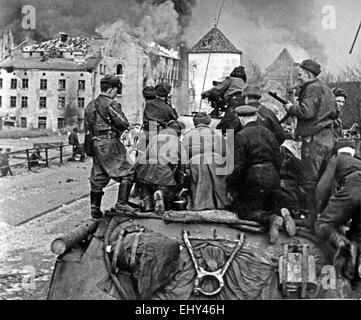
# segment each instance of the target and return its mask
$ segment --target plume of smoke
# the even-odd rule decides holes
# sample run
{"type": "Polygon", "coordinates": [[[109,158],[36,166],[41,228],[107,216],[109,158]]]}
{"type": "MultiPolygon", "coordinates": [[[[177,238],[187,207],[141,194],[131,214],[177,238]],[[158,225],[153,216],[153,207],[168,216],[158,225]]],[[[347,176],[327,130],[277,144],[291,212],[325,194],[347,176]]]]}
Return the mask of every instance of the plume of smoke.
{"type": "MultiPolygon", "coordinates": [[[[318,11],[314,0],[295,1],[283,0],[226,0],[221,17],[219,27],[232,42],[241,50],[245,53],[245,57],[249,56],[261,66],[265,67],[269,65],[281,50],[285,47],[291,49],[292,53],[302,57],[306,56],[316,58],[321,63],[326,62],[327,58],[324,47],[321,41],[315,36],[312,21],[315,21],[315,15],[318,11]]],[[[193,9],[193,16],[198,18],[192,20],[190,24],[186,29],[184,36],[189,44],[194,44],[211,28],[220,6],[220,0],[198,0],[196,5],[193,9]]]]}
{"type": "Polygon", "coordinates": [[[180,29],[177,21],[178,15],[175,11],[171,2],[167,1],[157,6],[147,3],[137,4],[137,8],[133,7],[134,13],[133,15],[118,20],[111,24],[105,24],[96,29],[96,32],[105,37],[110,37],[115,34],[122,37],[123,42],[124,41],[138,42],[139,45],[144,46],[148,43],[153,41],[166,47],[172,47],[176,45],[177,40],[180,29]]]}
{"type": "Polygon", "coordinates": [[[134,33],[139,35],[141,39],[149,37],[151,32],[157,32],[155,39],[160,39],[165,43],[176,33],[180,33],[182,28],[186,26],[190,19],[191,9],[196,0],[98,0],[94,1],[84,0],[0,0],[0,30],[9,29],[13,30],[16,42],[17,42],[28,36],[32,39],[39,41],[49,39],[55,37],[61,31],[74,35],[85,36],[98,36],[96,29],[105,24],[110,25],[120,20],[133,26],[137,29],[134,33]],[[23,30],[21,26],[21,21],[23,17],[21,13],[21,8],[25,5],[31,5],[35,7],[36,11],[36,30],[23,30]],[[169,31],[170,36],[164,34],[169,31]],[[156,24],[161,25],[156,28],[156,24]],[[135,23],[136,19],[140,20],[135,23]]]}

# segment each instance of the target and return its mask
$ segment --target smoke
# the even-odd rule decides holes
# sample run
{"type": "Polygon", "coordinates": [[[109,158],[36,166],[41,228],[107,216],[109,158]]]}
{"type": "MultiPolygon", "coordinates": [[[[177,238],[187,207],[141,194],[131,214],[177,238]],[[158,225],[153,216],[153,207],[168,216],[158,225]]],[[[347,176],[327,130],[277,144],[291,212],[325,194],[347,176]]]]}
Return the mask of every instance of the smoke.
{"type": "Polygon", "coordinates": [[[27,36],[38,41],[46,40],[56,37],[60,31],[79,36],[100,36],[98,32],[107,33],[103,25],[111,26],[115,23],[126,25],[127,31],[137,29],[130,34],[140,37],[140,41],[147,39],[156,40],[167,43],[171,37],[180,36],[182,29],[189,24],[192,11],[195,0],[100,0],[93,1],[82,0],[0,0],[0,32],[10,28],[14,32],[16,43],[22,40],[27,36]],[[33,5],[36,10],[36,30],[23,30],[21,24],[23,16],[20,9],[25,5],[33,5]]]}
{"type": "MultiPolygon", "coordinates": [[[[315,58],[321,63],[325,63],[328,59],[323,43],[315,36],[315,29],[320,27],[321,12],[314,0],[226,0],[220,20],[219,27],[238,49],[243,50],[245,58],[252,56],[252,60],[264,67],[268,66],[284,48],[288,48],[296,60],[300,57],[308,57],[315,58]],[[319,19],[319,25],[316,24],[317,19],[319,19]]],[[[193,19],[185,32],[185,37],[189,44],[195,44],[213,25],[220,8],[221,0],[198,0],[196,5],[193,9],[193,16],[199,19],[193,19]]]]}

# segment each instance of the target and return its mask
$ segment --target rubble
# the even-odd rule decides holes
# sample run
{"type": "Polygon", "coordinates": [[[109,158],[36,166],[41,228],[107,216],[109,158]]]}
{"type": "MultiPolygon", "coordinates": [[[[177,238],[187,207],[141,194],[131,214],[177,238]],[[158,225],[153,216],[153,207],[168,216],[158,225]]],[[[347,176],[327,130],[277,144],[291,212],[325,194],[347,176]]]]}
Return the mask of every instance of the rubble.
{"type": "Polygon", "coordinates": [[[79,52],[85,54],[87,53],[90,47],[88,43],[89,39],[80,37],[79,36],[73,37],[63,36],[66,34],[62,34],[59,38],[46,41],[38,44],[34,44],[24,47],[23,50],[25,52],[52,52],[56,51],[63,52],[79,52]]]}

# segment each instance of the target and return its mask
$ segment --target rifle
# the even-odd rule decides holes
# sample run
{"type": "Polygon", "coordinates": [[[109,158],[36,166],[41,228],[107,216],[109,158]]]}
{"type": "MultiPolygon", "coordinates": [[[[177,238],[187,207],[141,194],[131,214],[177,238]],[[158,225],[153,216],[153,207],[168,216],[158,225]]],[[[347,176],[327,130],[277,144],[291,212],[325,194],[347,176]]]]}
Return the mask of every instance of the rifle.
{"type": "MultiPolygon", "coordinates": [[[[278,96],[276,92],[268,91],[268,95],[269,95],[284,105],[288,103],[289,102],[285,100],[279,96],[278,96]]],[[[285,122],[289,117],[290,115],[287,111],[286,115],[278,122],[282,123],[285,122]]]]}

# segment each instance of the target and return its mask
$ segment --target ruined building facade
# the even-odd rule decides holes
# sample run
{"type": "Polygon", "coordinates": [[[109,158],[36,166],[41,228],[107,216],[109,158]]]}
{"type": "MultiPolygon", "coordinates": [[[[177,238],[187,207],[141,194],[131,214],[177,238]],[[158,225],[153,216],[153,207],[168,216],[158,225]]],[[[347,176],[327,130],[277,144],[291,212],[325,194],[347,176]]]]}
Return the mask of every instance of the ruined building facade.
{"type": "Polygon", "coordinates": [[[7,58],[0,62],[0,117],[17,128],[60,129],[68,125],[83,127],[84,109],[88,103],[100,94],[100,79],[107,74],[113,74],[119,76],[123,84],[122,93],[115,98],[122,104],[125,113],[131,123],[140,123],[144,106],[142,94],[142,90],[145,85],[153,85],[161,81],[169,82],[173,87],[172,94],[176,99],[179,85],[179,59],[176,52],[172,52],[154,44],[150,44],[146,49],[134,43],[126,43],[115,37],[108,39],[89,39],[77,37],[71,38],[64,34],[60,34],[59,38],[47,41],[42,43],[24,47],[19,55],[7,58]]]}

